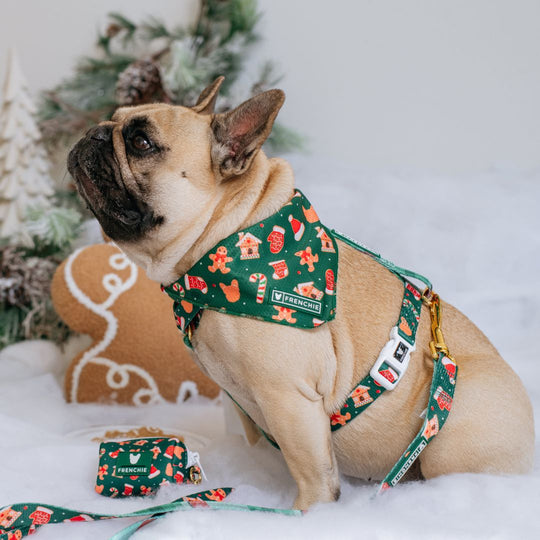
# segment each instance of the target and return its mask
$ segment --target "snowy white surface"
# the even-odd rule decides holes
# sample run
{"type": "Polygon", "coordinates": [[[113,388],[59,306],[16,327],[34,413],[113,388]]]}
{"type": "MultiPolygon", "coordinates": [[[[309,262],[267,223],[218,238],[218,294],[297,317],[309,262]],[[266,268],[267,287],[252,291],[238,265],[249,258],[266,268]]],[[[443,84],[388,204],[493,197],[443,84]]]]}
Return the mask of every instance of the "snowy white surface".
{"type": "MultiPolygon", "coordinates": [[[[540,334],[540,174],[523,175],[500,171],[473,178],[431,178],[408,174],[389,176],[372,175],[357,168],[306,156],[294,157],[297,184],[312,201],[324,222],[353,236],[398,264],[428,275],[441,295],[466,313],[487,334],[523,380],[540,418],[540,363],[538,341],[540,334]]],[[[263,441],[252,447],[226,430],[222,405],[198,399],[197,403],[136,408],[65,404],[61,379],[67,361],[52,344],[30,341],[4,350],[0,355],[0,505],[26,501],[44,502],[88,511],[123,512],[165,502],[197,490],[192,486],[167,486],[153,499],[110,500],[93,492],[99,445],[90,441],[91,435],[69,433],[101,426],[128,425],[151,425],[200,435],[195,445],[209,479],[200,488],[230,486],[237,489],[229,498],[231,502],[290,508],[296,489],[280,454],[263,441]]],[[[455,475],[415,484],[403,485],[372,501],[373,486],[354,479],[342,477],[342,499],[334,504],[320,505],[301,518],[245,513],[192,511],[175,513],[137,532],[139,539],[281,538],[460,539],[540,538],[540,472],[537,459],[533,473],[526,477],[499,477],[487,475],[455,475]]],[[[128,523],[129,519],[103,522],[44,526],[38,533],[39,539],[105,539],[128,523]]]]}

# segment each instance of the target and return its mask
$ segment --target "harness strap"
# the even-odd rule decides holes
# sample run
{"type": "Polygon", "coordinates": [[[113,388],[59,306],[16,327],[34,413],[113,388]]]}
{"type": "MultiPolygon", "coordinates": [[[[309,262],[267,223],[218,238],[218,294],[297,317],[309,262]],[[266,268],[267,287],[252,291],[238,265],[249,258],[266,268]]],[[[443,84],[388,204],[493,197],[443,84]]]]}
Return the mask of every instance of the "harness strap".
{"type": "MultiPolygon", "coordinates": [[[[341,409],[330,416],[331,430],[336,431],[355,418],[366,409],[387,390],[393,390],[407,369],[411,354],[415,349],[415,340],[419,322],[422,303],[422,294],[409,282],[404,280],[404,293],[397,325],[390,331],[390,339],[383,348],[369,374],[364,377],[349,394],[341,409]]],[[[272,445],[279,450],[279,445],[259,426],[253,422],[264,437],[272,445]]],[[[239,409],[251,420],[250,416],[230,394],[226,392],[239,409]]]]}
{"type": "MultiPolygon", "coordinates": [[[[431,440],[439,431],[445,423],[452,406],[458,369],[445,344],[440,326],[441,322],[440,298],[431,291],[431,283],[421,275],[400,268],[392,264],[383,264],[384,259],[350,239],[334,231],[335,235],[350,245],[373,256],[386,267],[398,275],[404,283],[404,294],[397,326],[393,327],[390,333],[390,340],[383,349],[369,374],[360,381],[347,398],[342,408],[331,416],[331,430],[336,431],[352,420],[367,408],[388,389],[393,389],[407,368],[411,352],[415,351],[415,340],[423,301],[427,304],[430,310],[433,340],[430,345],[434,362],[434,368],[425,418],[419,432],[380,484],[377,493],[381,493],[399,482],[431,440]],[[408,281],[403,277],[404,273],[409,276],[415,277],[428,286],[423,295],[408,281]]],[[[254,422],[261,433],[272,446],[279,449],[279,445],[261,428],[254,422]]],[[[246,411],[226,392],[244,414],[251,419],[246,411]]]]}
{"type": "Polygon", "coordinates": [[[377,262],[392,272],[400,277],[405,276],[421,281],[431,292],[432,289],[432,283],[423,275],[396,265],[390,261],[384,258],[378,253],[371,250],[365,246],[359,243],[347,235],[332,228],[332,234],[345,243],[365,253],[370,255],[377,260],[377,262]]]}

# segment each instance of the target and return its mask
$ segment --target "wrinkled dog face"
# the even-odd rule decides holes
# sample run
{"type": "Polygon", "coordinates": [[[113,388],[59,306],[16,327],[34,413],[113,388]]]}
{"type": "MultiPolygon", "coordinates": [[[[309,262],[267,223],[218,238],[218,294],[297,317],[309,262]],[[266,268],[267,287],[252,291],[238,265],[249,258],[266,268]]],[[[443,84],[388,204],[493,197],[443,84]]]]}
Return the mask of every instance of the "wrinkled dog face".
{"type": "MultiPolygon", "coordinates": [[[[203,91],[196,105],[191,108],[159,104],[119,108],[110,121],[93,128],[73,147],[68,159],[68,169],[75,180],[78,190],[100,223],[105,233],[113,240],[136,262],[148,271],[166,256],[180,258],[205,229],[219,198],[224,181],[237,181],[249,168],[255,156],[270,132],[275,118],[284,100],[284,93],[279,90],[271,90],[254,97],[227,113],[213,114],[214,102],[223,79],[222,76],[203,91]]],[[[156,280],[167,279],[170,275],[153,272],[156,280]]]]}
{"type": "Polygon", "coordinates": [[[164,105],[154,105],[119,109],[110,122],[105,122],[90,130],[73,148],[68,159],[68,168],[76,182],[79,192],[95,215],[107,235],[117,242],[136,242],[157,229],[176,222],[180,213],[184,213],[197,204],[197,193],[210,195],[214,183],[210,162],[209,135],[209,116],[200,115],[189,109],[164,105]],[[191,200],[191,205],[186,205],[186,200],[191,200]]]}

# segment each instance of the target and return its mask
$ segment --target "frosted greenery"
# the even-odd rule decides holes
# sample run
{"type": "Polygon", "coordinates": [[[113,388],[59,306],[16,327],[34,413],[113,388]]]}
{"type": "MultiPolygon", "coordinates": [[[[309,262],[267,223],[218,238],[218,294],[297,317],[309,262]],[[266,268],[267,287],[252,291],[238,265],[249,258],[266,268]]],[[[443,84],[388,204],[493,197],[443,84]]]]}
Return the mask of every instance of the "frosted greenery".
{"type": "MultiPolygon", "coordinates": [[[[256,29],[260,17],[256,0],[201,0],[196,22],[192,25],[171,26],[156,18],[136,22],[119,13],[109,14],[107,27],[97,38],[97,55],[80,59],[73,73],[56,87],[46,92],[40,110],[41,128],[50,144],[69,141],[97,122],[110,118],[117,106],[161,101],[189,106],[194,104],[201,90],[222,74],[226,77],[217,106],[219,111],[227,110],[253,95],[269,88],[281,78],[274,75],[274,67],[271,62],[265,62],[258,73],[246,73],[245,62],[249,55],[251,46],[259,40],[256,29]],[[251,81],[247,88],[239,80],[251,81]]],[[[301,148],[303,144],[302,136],[277,123],[267,143],[267,150],[283,152],[301,148]]]]}

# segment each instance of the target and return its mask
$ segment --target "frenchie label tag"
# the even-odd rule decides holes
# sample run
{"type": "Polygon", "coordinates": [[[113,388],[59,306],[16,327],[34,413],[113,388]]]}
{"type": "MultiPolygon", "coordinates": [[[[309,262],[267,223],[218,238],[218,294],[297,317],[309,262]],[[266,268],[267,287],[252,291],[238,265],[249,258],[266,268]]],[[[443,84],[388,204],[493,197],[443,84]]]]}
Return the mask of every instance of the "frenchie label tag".
{"type": "Polygon", "coordinates": [[[289,308],[320,315],[322,311],[322,302],[296,294],[287,292],[275,288],[271,290],[270,303],[283,306],[289,308]]]}
{"type": "Polygon", "coordinates": [[[151,463],[153,456],[152,452],[120,452],[118,455],[115,476],[130,476],[134,475],[141,476],[148,476],[150,473],[151,463]]]}

